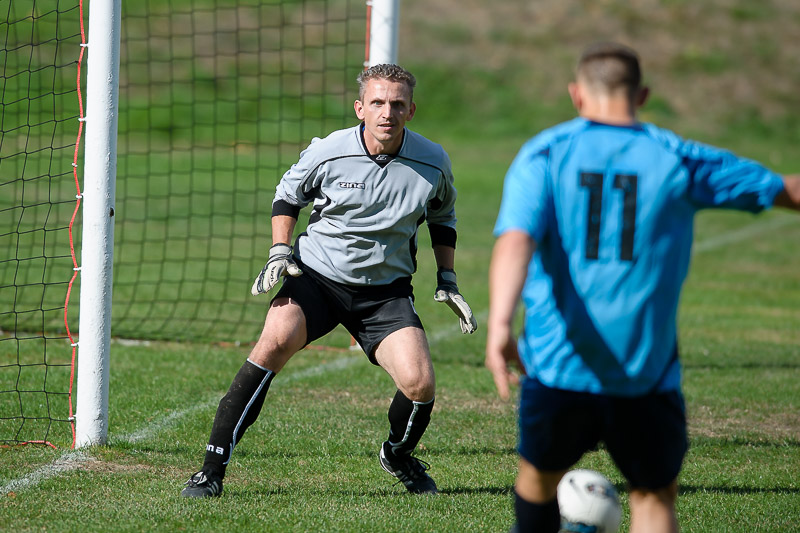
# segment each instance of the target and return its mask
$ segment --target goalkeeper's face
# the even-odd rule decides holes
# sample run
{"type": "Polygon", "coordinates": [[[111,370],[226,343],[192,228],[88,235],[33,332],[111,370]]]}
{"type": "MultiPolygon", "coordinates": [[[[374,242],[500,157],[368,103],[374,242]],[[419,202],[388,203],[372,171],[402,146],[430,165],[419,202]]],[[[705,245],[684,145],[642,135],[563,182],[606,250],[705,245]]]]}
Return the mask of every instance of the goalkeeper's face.
{"type": "Polygon", "coordinates": [[[411,88],[404,82],[396,82],[383,79],[372,79],[367,82],[362,100],[356,100],[354,106],[357,117],[365,123],[365,141],[371,154],[392,154],[398,151],[402,142],[404,127],[406,122],[412,119],[415,112],[415,105],[412,101],[411,88]]]}

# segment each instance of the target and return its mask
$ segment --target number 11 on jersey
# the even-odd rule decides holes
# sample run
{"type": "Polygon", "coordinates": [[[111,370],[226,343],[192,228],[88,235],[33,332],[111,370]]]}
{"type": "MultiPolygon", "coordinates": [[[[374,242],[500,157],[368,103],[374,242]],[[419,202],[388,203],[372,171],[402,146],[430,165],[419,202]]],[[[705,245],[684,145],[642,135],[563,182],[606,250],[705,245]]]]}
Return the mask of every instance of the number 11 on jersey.
{"type": "MultiPolygon", "coordinates": [[[[600,242],[600,231],[603,215],[602,211],[604,174],[592,172],[580,172],[580,185],[588,189],[589,193],[585,255],[586,259],[598,259],[600,242]]],[[[633,260],[633,251],[636,217],[637,187],[637,174],[614,174],[613,188],[621,190],[623,203],[620,238],[620,260],[629,261],[633,260]]]]}

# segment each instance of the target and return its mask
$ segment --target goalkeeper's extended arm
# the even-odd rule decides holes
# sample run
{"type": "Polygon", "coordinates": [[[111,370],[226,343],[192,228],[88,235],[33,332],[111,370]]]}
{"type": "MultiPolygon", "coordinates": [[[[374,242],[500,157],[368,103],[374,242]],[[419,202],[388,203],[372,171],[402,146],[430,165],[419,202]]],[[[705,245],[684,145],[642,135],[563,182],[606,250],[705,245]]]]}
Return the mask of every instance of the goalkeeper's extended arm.
{"type": "Polygon", "coordinates": [[[289,275],[295,277],[302,274],[301,270],[294,261],[292,257],[292,247],[284,243],[278,243],[271,247],[268,261],[255,280],[251,289],[251,294],[255,296],[266,293],[277,284],[281,277],[289,275]]]}
{"type": "Polygon", "coordinates": [[[459,291],[456,280],[456,274],[453,269],[440,267],[437,272],[437,287],[434,296],[435,301],[447,304],[459,318],[460,325],[462,333],[474,333],[477,329],[477,321],[474,316],[471,309],[459,291]]]}
{"type": "Polygon", "coordinates": [[[296,277],[303,273],[292,258],[292,247],[286,243],[290,242],[297,219],[291,216],[281,215],[274,215],[272,221],[273,245],[270,249],[268,261],[255,280],[251,289],[251,294],[256,295],[266,293],[277,284],[282,276],[290,275],[296,277]]]}

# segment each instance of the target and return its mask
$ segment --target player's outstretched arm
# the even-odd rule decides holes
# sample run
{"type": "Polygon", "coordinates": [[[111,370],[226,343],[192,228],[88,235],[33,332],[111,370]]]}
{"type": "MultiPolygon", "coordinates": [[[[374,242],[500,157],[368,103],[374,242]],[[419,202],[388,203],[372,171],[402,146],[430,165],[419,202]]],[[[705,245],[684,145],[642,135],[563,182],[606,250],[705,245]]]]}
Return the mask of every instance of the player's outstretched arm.
{"type": "Polygon", "coordinates": [[[434,300],[441,303],[446,303],[454,313],[458,316],[461,330],[463,334],[474,333],[477,329],[477,321],[470,307],[458,289],[456,274],[453,267],[455,251],[454,247],[443,245],[435,245],[433,249],[437,267],[437,285],[434,295],[434,300]]]}
{"type": "Polygon", "coordinates": [[[491,371],[500,397],[505,400],[510,397],[510,386],[518,382],[516,370],[525,372],[519,356],[515,337],[512,330],[515,311],[520,299],[529,264],[536,244],[529,235],[521,231],[509,231],[498,238],[493,250],[489,273],[489,288],[490,298],[485,365],[491,371]]]}
{"type": "Polygon", "coordinates": [[[296,277],[303,273],[292,258],[292,248],[290,242],[297,219],[284,215],[272,216],[272,225],[273,245],[270,249],[268,261],[256,278],[251,288],[251,294],[255,296],[266,293],[277,284],[281,277],[288,275],[296,277]]]}
{"type": "Polygon", "coordinates": [[[800,210],[800,175],[788,175],[783,176],[784,186],[784,190],[775,198],[774,205],[777,206],[796,210],[800,210]]]}

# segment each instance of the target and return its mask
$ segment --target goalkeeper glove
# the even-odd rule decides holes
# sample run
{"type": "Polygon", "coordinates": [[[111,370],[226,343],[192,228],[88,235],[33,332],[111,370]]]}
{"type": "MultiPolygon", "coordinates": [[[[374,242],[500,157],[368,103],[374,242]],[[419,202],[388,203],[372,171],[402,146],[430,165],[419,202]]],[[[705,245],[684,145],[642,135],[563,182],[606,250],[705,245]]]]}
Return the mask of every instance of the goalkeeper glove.
{"type": "Polygon", "coordinates": [[[294,277],[300,276],[302,272],[292,258],[292,248],[289,244],[280,243],[271,246],[268,261],[257,277],[251,289],[251,294],[255,296],[266,293],[278,283],[279,279],[283,276],[290,275],[294,277]]]}
{"type": "Polygon", "coordinates": [[[477,328],[477,321],[474,316],[471,309],[460,293],[456,281],[456,272],[452,269],[440,268],[437,273],[437,287],[434,296],[434,301],[446,303],[459,318],[462,333],[474,333],[477,328]]]}

